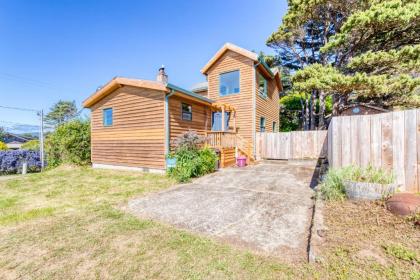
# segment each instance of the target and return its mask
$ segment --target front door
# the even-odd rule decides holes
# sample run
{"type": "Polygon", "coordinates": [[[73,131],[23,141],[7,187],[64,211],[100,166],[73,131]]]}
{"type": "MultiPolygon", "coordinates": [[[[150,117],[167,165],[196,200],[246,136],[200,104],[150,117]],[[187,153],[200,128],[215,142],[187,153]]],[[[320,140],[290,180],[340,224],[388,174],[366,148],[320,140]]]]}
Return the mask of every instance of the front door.
{"type": "MultiPolygon", "coordinates": [[[[222,131],[222,112],[213,112],[212,115],[212,131],[222,131]]],[[[229,112],[225,112],[225,130],[228,130],[228,127],[230,114],[229,112]]]]}

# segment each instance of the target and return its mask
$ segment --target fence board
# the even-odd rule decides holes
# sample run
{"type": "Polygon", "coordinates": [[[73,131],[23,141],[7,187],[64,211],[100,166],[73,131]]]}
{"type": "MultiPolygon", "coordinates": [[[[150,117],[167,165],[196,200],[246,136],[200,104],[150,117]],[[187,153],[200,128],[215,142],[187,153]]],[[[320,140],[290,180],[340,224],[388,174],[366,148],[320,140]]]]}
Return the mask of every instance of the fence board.
{"type": "Polygon", "coordinates": [[[416,127],[417,139],[417,188],[416,192],[420,192],[420,146],[419,148],[420,144],[420,110],[417,110],[417,123],[416,127]]]}
{"type": "Polygon", "coordinates": [[[328,148],[327,141],[327,131],[293,131],[295,132],[265,133],[257,133],[257,142],[261,146],[256,150],[260,153],[256,156],[259,158],[272,159],[282,159],[286,160],[293,159],[316,159],[320,157],[326,157],[328,148]]]}
{"type": "Polygon", "coordinates": [[[404,112],[393,112],[393,134],[392,132],[393,139],[393,169],[395,173],[397,183],[405,186],[404,157],[404,136],[405,132],[404,127],[404,112]]]}
{"type": "Polygon", "coordinates": [[[351,140],[350,133],[351,125],[351,121],[350,117],[344,117],[340,120],[342,121],[341,126],[341,137],[342,143],[341,141],[342,149],[342,154],[341,159],[342,163],[341,164],[345,166],[347,165],[351,165],[352,161],[351,148],[351,140]]]}
{"type": "Polygon", "coordinates": [[[389,170],[393,172],[402,191],[416,192],[420,192],[420,110],[406,111],[364,116],[334,117],[330,125],[328,132],[328,155],[330,166],[336,168],[348,165],[348,152],[350,149],[352,163],[359,166],[366,166],[371,165],[389,170]],[[349,128],[348,119],[350,117],[350,130],[349,128]]]}
{"type": "Polygon", "coordinates": [[[416,111],[414,110],[404,111],[405,123],[404,127],[405,131],[405,156],[404,160],[405,178],[405,183],[407,187],[406,191],[414,192],[417,188],[417,146],[416,111]]]}
{"type": "Polygon", "coordinates": [[[381,154],[382,136],[381,138],[381,115],[372,115],[371,118],[370,136],[371,140],[371,153],[370,158],[373,159],[369,162],[376,168],[380,168],[382,167],[381,154]]]}

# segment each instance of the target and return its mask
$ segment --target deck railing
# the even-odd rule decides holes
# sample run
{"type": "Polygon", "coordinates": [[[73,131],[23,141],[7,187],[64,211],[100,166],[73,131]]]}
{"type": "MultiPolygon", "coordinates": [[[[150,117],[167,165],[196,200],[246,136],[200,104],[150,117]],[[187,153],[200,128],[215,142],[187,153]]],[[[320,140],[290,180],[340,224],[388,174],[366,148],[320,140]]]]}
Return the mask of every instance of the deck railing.
{"type": "Polygon", "coordinates": [[[213,131],[210,131],[206,132],[206,144],[212,147],[217,148],[235,148],[236,146],[236,133],[232,132],[213,131]]]}
{"type": "Polygon", "coordinates": [[[206,132],[206,144],[211,147],[220,149],[223,148],[235,148],[239,152],[247,156],[249,159],[254,160],[253,151],[252,146],[250,142],[234,132],[210,131],[206,132]]]}

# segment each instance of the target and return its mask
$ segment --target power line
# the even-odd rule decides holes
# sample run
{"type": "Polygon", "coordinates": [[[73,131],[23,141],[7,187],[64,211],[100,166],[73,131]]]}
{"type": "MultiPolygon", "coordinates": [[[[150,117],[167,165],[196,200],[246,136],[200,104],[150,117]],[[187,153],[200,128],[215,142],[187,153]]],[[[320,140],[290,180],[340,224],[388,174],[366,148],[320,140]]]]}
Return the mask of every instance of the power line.
{"type": "Polygon", "coordinates": [[[16,110],[25,111],[40,112],[40,110],[31,109],[27,108],[17,107],[12,107],[0,105],[0,108],[2,108],[16,110]]]}

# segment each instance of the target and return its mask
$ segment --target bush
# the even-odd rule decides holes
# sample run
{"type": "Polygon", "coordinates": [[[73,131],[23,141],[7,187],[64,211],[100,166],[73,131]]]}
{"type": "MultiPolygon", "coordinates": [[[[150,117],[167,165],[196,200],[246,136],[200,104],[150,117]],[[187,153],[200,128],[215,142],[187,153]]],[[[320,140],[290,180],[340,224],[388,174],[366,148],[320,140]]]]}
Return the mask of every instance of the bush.
{"type": "Polygon", "coordinates": [[[386,184],[390,184],[394,182],[394,176],[386,171],[382,169],[378,169],[371,166],[365,168],[353,166],[348,166],[343,168],[337,169],[330,169],[325,176],[320,186],[320,191],[323,198],[327,200],[344,200],[346,196],[345,191],[344,185],[343,181],[350,181],[371,183],[386,184]]]}
{"type": "Polygon", "coordinates": [[[31,150],[35,151],[40,149],[40,145],[39,140],[31,140],[27,142],[23,144],[22,143],[21,149],[27,150],[31,150]]]}
{"type": "Polygon", "coordinates": [[[4,142],[0,141],[0,151],[8,150],[8,148],[6,144],[4,142]]]}
{"type": "Polygon", "coordinates": [[[13,174],[20,173],[22,169],[22,165],[25,160],[28,166],[27,172],[39,172],[41,169],[41,163],[40,156],[38,151],[20,150],[9,150],[7,151],[0,151],[0,174],[4,175],[5,174],[13,174]]]}
{"type": "Polygon", "coordinates": [[[79,165],[85,165],[90,164],[91,151],[90,132],[90,121],[86,120],[75,120],[58,126],[56,130],[47,137],[45,145],[47,157],[50,166],[57,166],[63,163],[67,163],[79,165]]]}
{"type": "Polygon", "coordinates": [[[168,174],[179,182],[187,182],[192,178],[205,175],[214,171],[217,159],[216,153],[211,149],[207,147],[201,148],[199,145],[203,142],[201,137],[194,132],[189,131],[175,140],[175,152],[170,156],[176,159],[176,167],[168,169],[168,174]]]}

